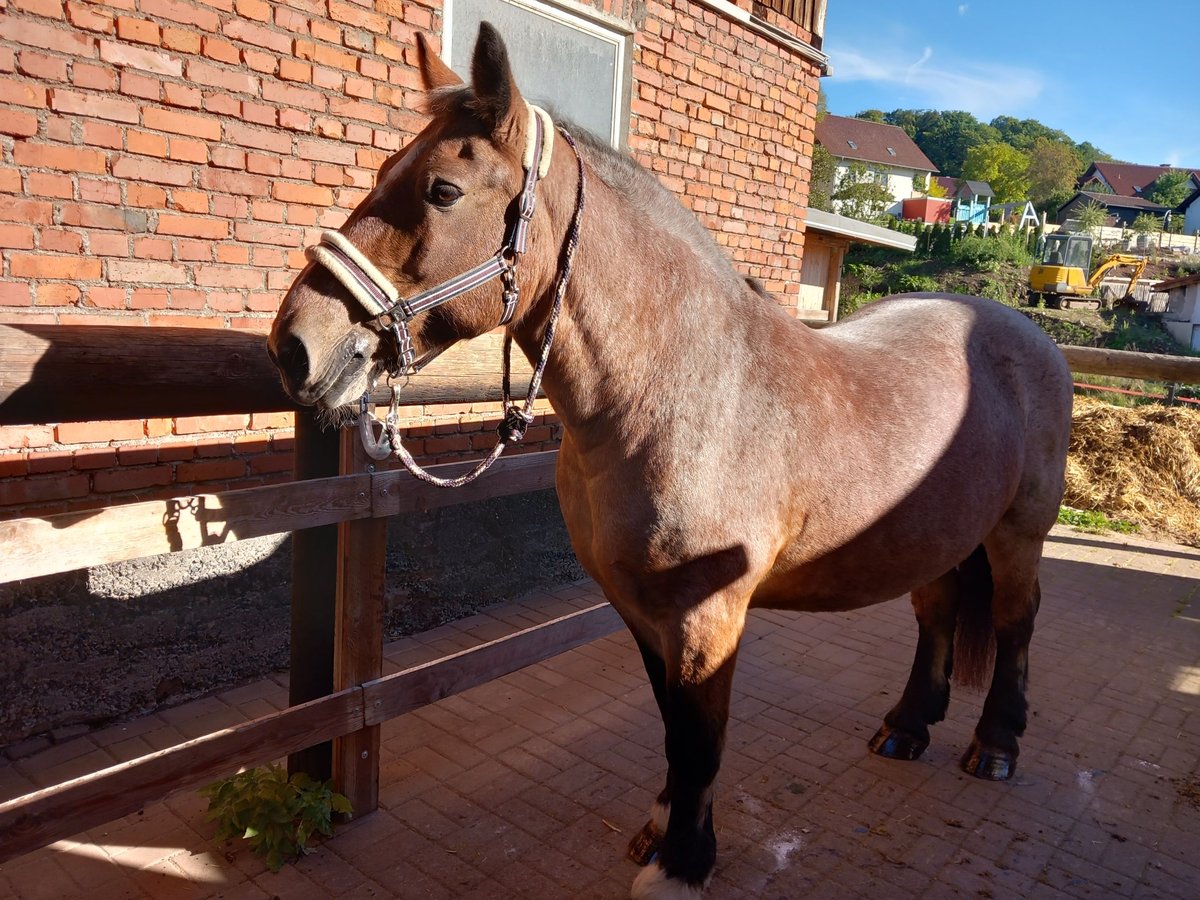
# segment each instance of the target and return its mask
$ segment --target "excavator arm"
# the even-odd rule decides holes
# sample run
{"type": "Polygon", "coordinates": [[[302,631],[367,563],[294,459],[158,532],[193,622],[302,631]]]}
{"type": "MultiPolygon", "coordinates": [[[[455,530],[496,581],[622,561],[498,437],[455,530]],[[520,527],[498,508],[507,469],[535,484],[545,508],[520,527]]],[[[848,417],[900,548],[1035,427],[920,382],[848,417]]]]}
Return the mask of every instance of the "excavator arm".
{"type": "Polygon", "coordinates": [[[1148,259],[1140,256],[1125,254],[1112,254],[1100,262],[1088,280],[1089,291],[1094,291],[1100,284],[1105,275],[1114,268],[1121,266],[1132,266],[1133,270],[1125,293],[1121,300],[1127,299],[1132,295],[1137,282],[1147,267],[1148,259]]]}

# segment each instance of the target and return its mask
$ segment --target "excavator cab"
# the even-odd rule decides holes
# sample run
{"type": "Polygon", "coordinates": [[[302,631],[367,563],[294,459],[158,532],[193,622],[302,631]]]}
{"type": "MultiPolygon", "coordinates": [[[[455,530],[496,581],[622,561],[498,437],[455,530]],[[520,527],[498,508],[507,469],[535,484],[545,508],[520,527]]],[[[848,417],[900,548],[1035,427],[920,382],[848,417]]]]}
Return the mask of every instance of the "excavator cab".
{"type": "MultiPolygon", "coordinates": [[[[1043,240],[1039,262],[1031,267],[1029,278],[1030,305],[1037,305],[1040,301],[1051,300],[1053,305],[1071,306],[1073,301],[1085,301],[1094,289],[1089,282],[1092,254],[1093,239],[1090,235],[1061,232],[1045,236],[1043,240]]],[[[1086,301],[1087,305],[1092,305],[1092,301],[1086,301]]]]}

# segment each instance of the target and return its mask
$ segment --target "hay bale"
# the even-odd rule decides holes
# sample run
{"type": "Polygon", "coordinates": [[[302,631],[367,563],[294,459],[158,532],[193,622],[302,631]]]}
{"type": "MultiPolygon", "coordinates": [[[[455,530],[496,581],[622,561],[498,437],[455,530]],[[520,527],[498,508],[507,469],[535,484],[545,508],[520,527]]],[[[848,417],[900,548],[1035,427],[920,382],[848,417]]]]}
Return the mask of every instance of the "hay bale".
{"type": "Polygon", "coordinates": [[[1130,408],[1113,406],[1092,398],[1076,396],[1070,450],[1067,464],[1065,504],[1076,508],[1099,511],[1112,518],[1126,519],[1152,531],[1162,532],[1183,543],[1200,547],[1200,411],[1189,408],[1148,405],[1130,408]]]}

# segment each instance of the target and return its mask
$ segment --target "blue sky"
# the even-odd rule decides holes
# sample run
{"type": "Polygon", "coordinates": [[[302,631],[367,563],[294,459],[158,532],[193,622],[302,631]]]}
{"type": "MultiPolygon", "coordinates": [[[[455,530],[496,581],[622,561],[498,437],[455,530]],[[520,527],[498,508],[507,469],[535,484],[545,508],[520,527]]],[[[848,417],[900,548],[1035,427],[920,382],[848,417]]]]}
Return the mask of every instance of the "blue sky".
{"type": "Polygon", "coordinates": [[[1200,168],[1200,54],[1195,43],[1200,23],[1200,0],[1146,0],[1133,4],[1109,0],[976,0],[828,0],[824,48],[832,60],[833,76],[821,79],[831,114],[848,115],[870,108],[963,109],[985,122],[1000,114],[1035,119],[1066,132],[1075,142],[1088,141],[1119,159],[1142,164],[1167,164],[1200,168]]]}

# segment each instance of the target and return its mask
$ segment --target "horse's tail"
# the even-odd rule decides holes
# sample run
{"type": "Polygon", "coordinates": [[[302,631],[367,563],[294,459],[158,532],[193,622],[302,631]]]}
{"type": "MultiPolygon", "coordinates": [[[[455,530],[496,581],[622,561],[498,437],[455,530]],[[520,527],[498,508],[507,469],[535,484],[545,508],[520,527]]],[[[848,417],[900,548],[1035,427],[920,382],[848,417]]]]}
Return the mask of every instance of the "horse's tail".
{"type": "Polygon", "coordinates": [[[985,548],[981,544],[958,568],[960,586],[955,639],[953,673],[956,682],[967,687],[982,689],[987,685],[994,661],[995,639],[991,605],[993,590],[992,571],[985,548]]]}

